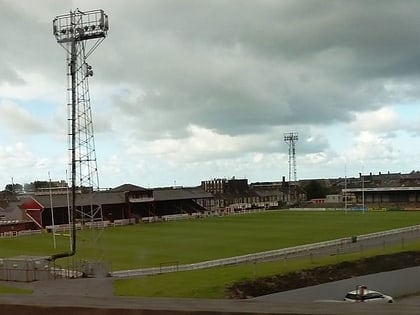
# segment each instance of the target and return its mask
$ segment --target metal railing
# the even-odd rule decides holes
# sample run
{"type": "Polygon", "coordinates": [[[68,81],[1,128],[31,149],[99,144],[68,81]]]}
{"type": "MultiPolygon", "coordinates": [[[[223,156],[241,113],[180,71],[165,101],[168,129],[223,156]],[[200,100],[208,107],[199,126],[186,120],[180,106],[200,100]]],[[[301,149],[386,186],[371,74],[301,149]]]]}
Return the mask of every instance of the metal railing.
{"type": "Polygon", "coordinates": [[[0,238],[9,238],[22,236],[27,235],[31,235],[40,234],[43,232],[40,230],[24,230],[20,231],[15,231],[1,232],[0,234],[0,238]]]}

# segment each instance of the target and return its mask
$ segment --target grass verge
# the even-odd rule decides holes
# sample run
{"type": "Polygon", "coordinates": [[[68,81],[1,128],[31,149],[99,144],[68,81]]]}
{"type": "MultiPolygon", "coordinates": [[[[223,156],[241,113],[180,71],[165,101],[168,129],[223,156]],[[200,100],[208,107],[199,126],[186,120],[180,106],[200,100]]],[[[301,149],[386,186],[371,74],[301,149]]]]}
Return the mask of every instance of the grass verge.
{"type": "Polygon", "coordinates": [[[133,279],[115,280],[114,285],[115,295],[124,296],[161,297],[186,298],[203,298],[220,299],[224,298],[225,288],[229,285],[237,281],[265,276],[280,274],[285,274],[304,269],[309,269],[321,266],[330,265],[345,261],[353,261],[362,258],[384,254],[390,254],[403,251],[420,250],[420,242],[407,243],[407,244],[385,248],[371,250],[367,250],[357,253],[345,254],[323,257],[310,257],[302,259],[287,261],[282,261],[223,267],[193,271],[174,273],[143,277],[133,279]]]}
{"type": "Polygon", "coordinates": [[[0,294],[11,294],[15,295],[24,294],[32,294],[33,292],[33,290],[20,288],[12,287],[8,286],[0,285],[0,294]]]}

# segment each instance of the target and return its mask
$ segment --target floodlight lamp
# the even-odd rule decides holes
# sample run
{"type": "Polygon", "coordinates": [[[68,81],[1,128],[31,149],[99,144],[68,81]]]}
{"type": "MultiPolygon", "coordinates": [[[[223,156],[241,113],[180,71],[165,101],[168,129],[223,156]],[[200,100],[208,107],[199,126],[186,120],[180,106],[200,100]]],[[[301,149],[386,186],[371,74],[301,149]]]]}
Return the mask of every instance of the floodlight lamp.
{"type": "Polygon", "coordinates": [[[84,29],[82,27],[78,27],[77,29],[76,27],[76,32],[81,35],[85,34],[84,33],[84,29]]]}
{"type": "Polygon", "coordinates": [[[101,13],[100,23],[99,25],[100,29],[105,30],[103,31],[108,31],[109,27],[108,17],[107,15],[103,13],[103,10],[101,13]]]}

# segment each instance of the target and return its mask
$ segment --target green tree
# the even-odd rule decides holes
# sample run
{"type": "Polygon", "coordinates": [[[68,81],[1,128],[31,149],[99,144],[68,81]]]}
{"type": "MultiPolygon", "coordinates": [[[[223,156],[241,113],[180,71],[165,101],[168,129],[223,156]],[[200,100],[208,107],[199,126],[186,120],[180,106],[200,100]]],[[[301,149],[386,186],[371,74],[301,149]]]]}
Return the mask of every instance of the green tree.
{"type": "Polygon", "coordinates": [[[307,198],[309,200],[316,198],[325,198],[328,193],[328,189],[324,184],[319,181],[315,180],[311,180],[304,188],[306,192],[307,198]]]}
{"type": "Polygon", "coordinates": [[[49,188],[50,186],[50,185],[49,181],[36,181],[29,183],[25,183],[24,187],[26,192],[32,192],[37,191],[42,188],[49,188]]]}
{"type": "Polygon", "coordinates": [[[22,192],[23,190],[23,186],[21,184],[15,183],[13,184],[8,184],[5,186],[5,190],[7,191],[16,192],[22,192]]]}

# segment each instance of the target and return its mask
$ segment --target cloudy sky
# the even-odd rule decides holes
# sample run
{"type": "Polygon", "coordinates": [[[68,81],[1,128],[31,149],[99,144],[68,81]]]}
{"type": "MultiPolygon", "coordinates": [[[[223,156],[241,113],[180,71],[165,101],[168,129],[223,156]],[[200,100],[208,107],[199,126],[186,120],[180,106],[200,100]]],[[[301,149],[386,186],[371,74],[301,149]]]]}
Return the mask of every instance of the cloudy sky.
{"type": "Polygon", "coordinates": [[[0,188],[13,181],[22,184],[38,180],[65,179],[68,161],[66,89],[67,85],[66,52],[57,42],[52,33],[52,19],[77,8],[83,10],[102,9],[109,15],[110,29],[107,37],[89,58],[95,74],[89,81],[100,185],[105,188],[127,183],[150,187],[177,185],[192,186],[211,178],[248,178],[250,182],[281,180],[282,176],[288,177],[288,146],[283,139],[285,133],[296,132],[300,136],[296,146],[297,178],[353,177],[359,173],[410,172],[418,169],[420,121],[420,1],[402,1],[248,0],[125,0],[113,1],[0,0],[0,188]]]}

